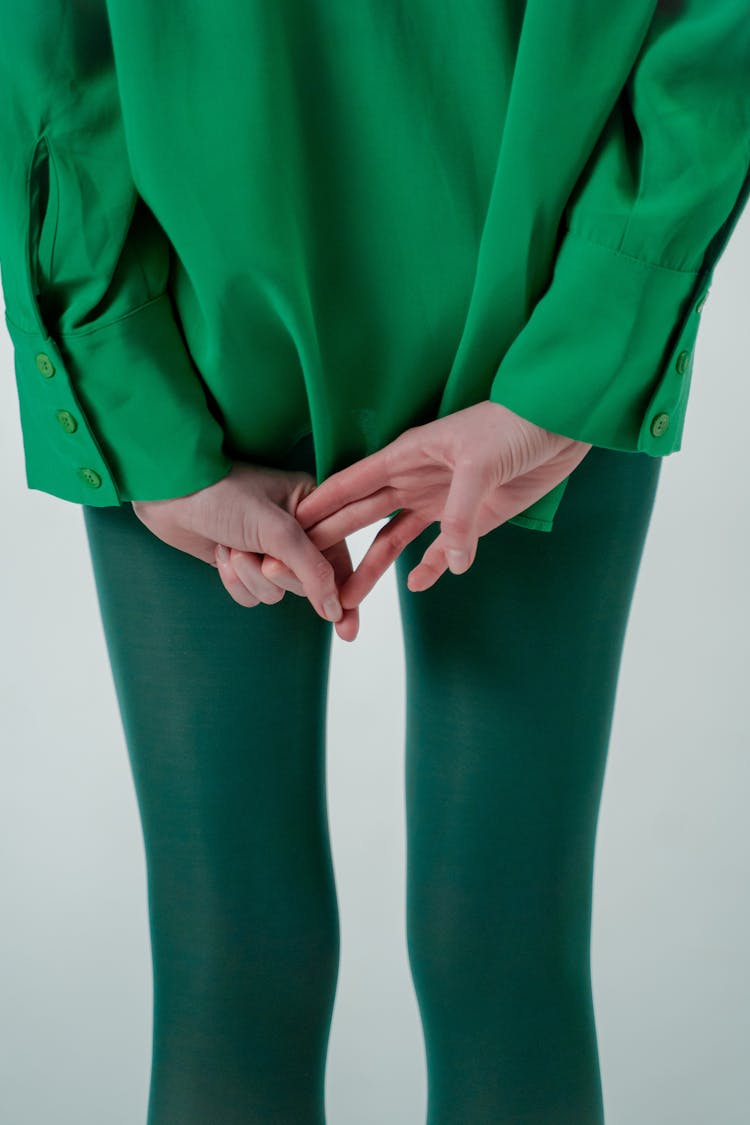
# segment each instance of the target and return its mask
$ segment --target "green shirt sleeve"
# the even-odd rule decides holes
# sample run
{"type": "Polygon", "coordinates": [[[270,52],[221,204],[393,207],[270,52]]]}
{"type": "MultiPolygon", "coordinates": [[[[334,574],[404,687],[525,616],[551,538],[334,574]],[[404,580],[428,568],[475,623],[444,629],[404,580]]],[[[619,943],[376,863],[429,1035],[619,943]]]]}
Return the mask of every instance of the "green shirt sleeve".
{"type": "MultiPolygon", "coordinates": [[[[746,0],[661,0],[630,74],[569,200],[549,282],[496,370],[488,397],[551,431],[601,447],[660,456],[680,449],[701,311],[718,261],[750,195],[750,19],[746,0]]],[[[568,478],[512,522],[549,531],[568,478]]]]}
{"type": "Polygon", "coordinates": [[[28,486],[71,501],[107,507],[129,500],[159,499],[188,494],[223,477],[233,464],[222,450],[223,431],[184,341],[167,287],[172,249],[167,236],[133,182],[120,107],[105,2],[96,0],[0,0],[0,260],[7,326],[13,345],[28,486]]]}

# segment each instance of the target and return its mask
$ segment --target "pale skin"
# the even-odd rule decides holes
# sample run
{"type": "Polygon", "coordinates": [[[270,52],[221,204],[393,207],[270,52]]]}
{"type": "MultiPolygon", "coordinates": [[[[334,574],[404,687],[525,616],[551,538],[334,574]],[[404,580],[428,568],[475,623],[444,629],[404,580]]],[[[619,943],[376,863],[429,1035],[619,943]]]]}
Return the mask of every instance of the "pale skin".
{"type": "Polygon", "coordinates": [[[592,446],[545,429],[497,403],[485,401],[406,431],[378,451],[331,475],[317,487],[312,475],[236,462],[226,478],[186,496],[157,501],[132,501],[133,510],[149,530],[169,544],[215,566],[229,595],[245,607],[278,602],[287,591],[306,597],[319,615],[333,622],[340,638],[353,641],[359,629],[359,605],[407,544],[435,521],[440,529],[407,579],[410,591],[428,590],[446,570],[461,575],[473,565],[480,538],[544,496],[579,464],[592,446]],[[345,537],[400,509],[379,531],[354,571],[345,537]]]}

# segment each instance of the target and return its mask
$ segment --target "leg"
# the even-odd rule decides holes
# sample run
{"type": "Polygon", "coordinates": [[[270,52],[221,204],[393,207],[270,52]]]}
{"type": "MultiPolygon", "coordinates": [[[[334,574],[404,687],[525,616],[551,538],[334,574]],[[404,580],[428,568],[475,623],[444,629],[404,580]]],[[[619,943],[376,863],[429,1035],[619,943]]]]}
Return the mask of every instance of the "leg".
{"type": "Polygon", "coordinates": [[[572,475],[552,533],[538,533],[506,524],[481,539],[474,566],[464,575],[446,574],[427,592],[409,593],[405,580],[438,530],[433,524],[396,561],[406,656],[407,933],[410,962],[424,1029],[428,1074],[428,1125],[602,1125],[603,1113],[590,976],[590,924],[595,834],[624,633],[661,464],[656,458],[595,447],[572,475]]]}
{"type": "MultiPolygon", "coordinates": [[[[326,816],[324,768],[325,710],[331,625],[319,618],[307,601],[288,592],[276,606],[241,607],[230,598],[212,567],[161,542],[140,523],[129,504],[119,508],[84,508],[101,613],[138,800],[146,852],[154,995],[154,1038],[148,1125],[290,1125],[320,1125],[324,1120],[324,1065],[338,969],[339,929],[326,816]]],[[[312,469],[300,460],[286,467],[312,469]]],[[[309,442],[298,448],[309,458],[309,442]]]]}

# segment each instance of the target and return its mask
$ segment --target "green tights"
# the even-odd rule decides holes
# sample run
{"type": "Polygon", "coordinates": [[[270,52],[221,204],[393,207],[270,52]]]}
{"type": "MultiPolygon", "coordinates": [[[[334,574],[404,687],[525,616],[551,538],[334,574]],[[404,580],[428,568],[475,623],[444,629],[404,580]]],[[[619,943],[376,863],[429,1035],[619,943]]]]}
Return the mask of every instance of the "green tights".
{"type": "MultiPolygon", "coordinates": [[[[595,832],[624,634],[662,461],[656,458],[594,447],[572,475],[551,534],[505,524],[480,540],[475,563],[464,575],[445,574],[427,592],[411,593],[405,579],[439,529],[433,524],[395,561],[406,662],[407,933],[409,958],[424,1032],[428,1085],[427,1125],[601,1125],[604,1120],[590,975],[590,921],[595,832]]],[[[136,790],[145,844],[154,993],[153,1051],[148,1125],[323,1125],[325,1059],[338,970],[339,922],[327,823],[325,785],[326,694],[333,627],[291,592],[274,606],[240,607],[225,591],[214,568],[159,541],[126,505],[83,510],[108,651],[136,790]]],[[[304,438],[280,465],[315,472],[310,440],[304,438]]]]}

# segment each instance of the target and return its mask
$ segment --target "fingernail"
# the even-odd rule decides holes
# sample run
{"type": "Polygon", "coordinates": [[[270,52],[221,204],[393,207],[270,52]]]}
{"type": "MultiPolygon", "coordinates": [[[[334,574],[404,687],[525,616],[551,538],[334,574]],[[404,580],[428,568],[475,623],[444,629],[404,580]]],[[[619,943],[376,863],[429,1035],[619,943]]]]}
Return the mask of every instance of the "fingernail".
{"type": "Polygon", "coordinates": [[[218,544],[216,550],[216,555],[219,562],[223,563],[227,562],[230,556],[230,552],[226,546],[222,544],[218,544]]]}
{"type": "Polygon", "coordinates": [[[462,571],[467,566],[468,560],[468,554],[464,551],[450,549],[446,551],[446,555],[449,566],[452,571],[462,571]]]}
{"type": "Polygon", "coordinates": [[[334,595],[324,599],[323,608],[327,618],[331,621],[336,621],[340,619],[343,613],[338,597],[334,595]]]}

